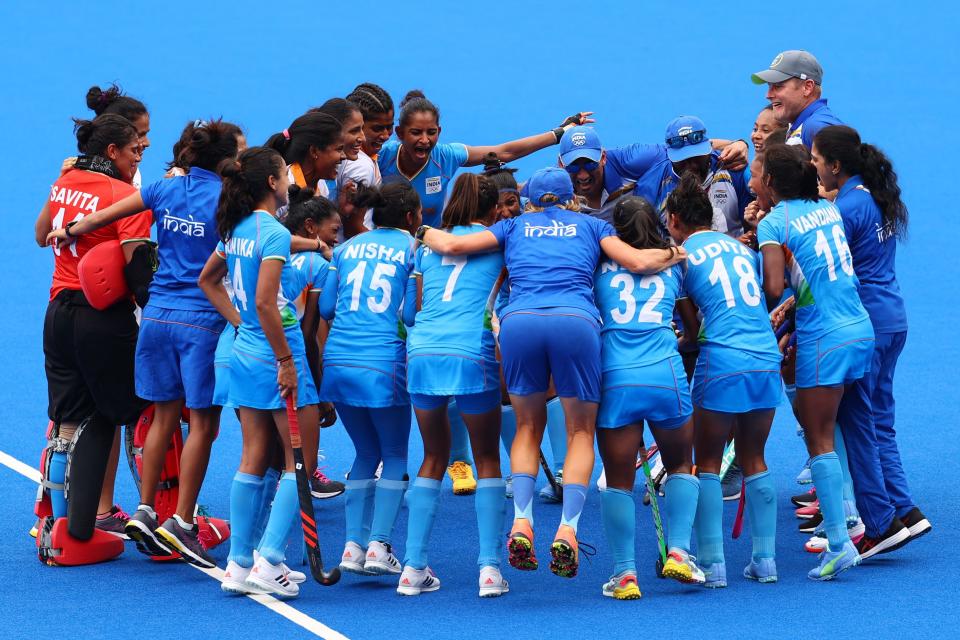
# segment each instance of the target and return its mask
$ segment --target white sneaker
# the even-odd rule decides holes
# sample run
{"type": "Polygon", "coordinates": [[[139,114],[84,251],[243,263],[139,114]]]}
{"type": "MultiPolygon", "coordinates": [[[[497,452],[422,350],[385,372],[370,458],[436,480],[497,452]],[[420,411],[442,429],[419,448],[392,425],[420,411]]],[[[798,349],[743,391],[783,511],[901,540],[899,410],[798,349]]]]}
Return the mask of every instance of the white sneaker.
{"type": "Polygon", "coordinates": [[[353,573],[361,575],[371,575],[364,568],[364,560],[366,553],[360,545],[352,541],[348,541],[345,546],[339,566],[341,571],[353,573]]]}
{"type": "Polygon", "coordinates": [[[250,568],[245,568],[233,561],[229,561],[226,568],[221,586],[222,591],[232,594],[243,595],[265,593],[262,589],[248,585],[245,581],[251,570],[250,568]]]}
{"type": "Polygon", "coordinates": [[[488,597],[498,597],[509,592],[509,583],[502,576],[498,568],[491,566],[486,566],[481,569],[479,577],[479,596],[483,598],[488,597]]]}
{"type": "Polygon", "coordinates": [[[431,592],[440,589],[440,581],[429,567],[419,570],[406,566],[404,568],[398,584],[397,591],[398,595],[413,596],[417,596],[424,592],[431,592]]]}
{"type": "MultiPolygon", "coordinates": [[[[300,585],[306,581],[306,577],[305,573],[291,569],[288,565],[282,563],[279,565],[286,574],[289,581],[300,585]]],[[[254,549],[253,553],[254,563],[258,560],[260,556],[258,551],[254,549]]]]}
{"type": "Polygon", "coordinates": [[[289,580],[288,575],[283,569],[281,564],[273,565],[261,556],[256,562],[245,580],[245,584],[259,589],[270,594],[284,598],[293,598],[299,594],[299,586],[289,580]]]}
{"type": "Polygon", "coordinates": [[[368,545],[364,565],[364,569],[367,574],[380,575],[395,575],[401,573],[401,564],[392,552],[391,546],[387,543],[376,541],[371,541],[368,545]]]}

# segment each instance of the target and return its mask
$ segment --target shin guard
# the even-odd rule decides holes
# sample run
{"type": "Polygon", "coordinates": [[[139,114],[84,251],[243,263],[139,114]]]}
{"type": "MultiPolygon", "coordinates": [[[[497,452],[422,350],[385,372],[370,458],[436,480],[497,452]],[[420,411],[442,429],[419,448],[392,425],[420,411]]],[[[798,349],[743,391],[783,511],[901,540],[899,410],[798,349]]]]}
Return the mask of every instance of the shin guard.
{"type": "Polygon", "coordinates": [[[99,413],[96,413],[78,426],[71,444],[71,450],[67,460],[65,490],[67,505],[67,522],[69,534],[80,541],[88,541],[94,536],[97,511],[106,468],[113,443],[115,426],[99,413]]]}
{"type": "Polygon", "coordinates": [[[38,559],[49,566],[75,566],[92,564],[112,559],[120,555],[124,549],[123,539],[106,532],[95,529],[88,540],[80,540],[70,534],[67,517],[55,519],[50,516],[44,519],[36,540],[38,559]]]}

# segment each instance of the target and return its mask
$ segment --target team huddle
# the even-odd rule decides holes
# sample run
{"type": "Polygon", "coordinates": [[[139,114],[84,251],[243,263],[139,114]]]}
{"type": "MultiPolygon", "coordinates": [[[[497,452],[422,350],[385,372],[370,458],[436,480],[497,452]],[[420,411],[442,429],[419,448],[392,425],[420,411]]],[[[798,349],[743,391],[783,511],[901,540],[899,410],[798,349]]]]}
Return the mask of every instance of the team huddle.
{"type": "Polygon", "coordinates": [[[775,412],[787,396],[805,441],[807,460],[797,481],[814,486],[792,499],[818,561],[807,577],[827,581],[877,554],[892,552],[932,529],[909,492],[895,437],[893,379],[908,327],[895,269],[896,244],[906,234],[907,214],[890,160],[832,113],[821,95],[822,69],[810,52],[785,51],[751,79],[769,88],[750,141],[710,138],[701,118],[683,115],[668,122],[663,142],[604,149],[589,112],[577,112],[546,132],[486,147],[440,142],[440,109],[417,90],[397,105],[383,88],[368,82],[303,114],[260,146],[249,146],[240,126],[220,119],[192,121],[182,130],[164,178],[142,185],[138,165],[150,141],[147,106],[115,88],[87,92],[92,120],[74,120],[79,157],[66,160],[36,223],[36,242],[53,250],[55,267],[43,337],[50,417],[36,513],[38,555],[49,564],[89,564],[117,556],[128,538],[146,555],[214,568],[211,547],[229,541],[223,592],[296,597],[308,576],[287,566],[304,544],[317,581],[333,585],[342,571],[364,576],[395,576],[398,594],[413,596],[441,588],[427,557],[443,476],[452,477],[454,494],[475,494],[480,597],[507,594],[501,557],[517,570],[538,570],[534,501],[540,467],[549,481],[538,494],[563,506],[549,549],[549,569],[559,577],[576,577],[582,548],[577,533],[599,449],[601,519],[615,567],[601,594],[620,600],[638,599],[635,481],[642,467],[658,531],[660,576],[709,588],[727,586],[722,530],[723,500],[738,499],[753,542],[743,577],[761,583],[776,583],[777,492],[763,455],[775,412]],[[237,412],[243,451],[230,491],[229,522],[198,513],[197,501],[225,406],[237,412]],[[338,568],[323,569],[312,500],[343,495],[346,535],[338,568]],[[340,421],[357,451],[344,484],[320,470],[320,431],[340,421]],[[129,444],[141,502],[130,517],[113,502],[120,425],[136,425],[129,444]],[[519,182],[508,162],[557,144],[559,161],[519,182]],[[407,466],[411,425],[420,430],[425,458],[414,478],[407,466]],[[395,523],[404,504],[409,511],[403,558],[394,555],[395,523]],[[514,515],[504,551],[508,498],[514,515]],[[501,473],[501,444],[508,457],[509,476],[501,473]],[[540,448],[548,435],[552,465],[540,448]]]}

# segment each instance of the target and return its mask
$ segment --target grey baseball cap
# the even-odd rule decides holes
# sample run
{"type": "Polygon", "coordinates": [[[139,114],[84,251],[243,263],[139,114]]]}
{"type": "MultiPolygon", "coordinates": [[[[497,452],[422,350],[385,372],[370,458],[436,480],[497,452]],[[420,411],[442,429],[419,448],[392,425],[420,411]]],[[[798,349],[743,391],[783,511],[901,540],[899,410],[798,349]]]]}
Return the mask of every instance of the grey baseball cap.
{"type": "Polygon", "coordinates": [[[789,50],[778,54],[771,63],[768,69],[755,73],[751,77],[754,84],[778,83],[791,78],[798,78],[802,80],[811,79],[818,85],[822,83],[823,70],[816,58],[809,52],[801,50],[789,50]]]}

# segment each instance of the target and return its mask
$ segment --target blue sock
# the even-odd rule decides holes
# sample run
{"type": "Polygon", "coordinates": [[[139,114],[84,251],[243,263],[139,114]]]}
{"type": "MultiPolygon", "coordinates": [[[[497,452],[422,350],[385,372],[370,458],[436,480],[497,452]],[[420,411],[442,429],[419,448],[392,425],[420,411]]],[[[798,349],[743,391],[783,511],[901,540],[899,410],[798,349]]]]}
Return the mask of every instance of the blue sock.
{"type": "Polygon", "coordinates": [[[475,499],[475,506],[477,518],[479,537],[479,548],[478,567],[491,566],[499,568],[500,564],[499,555],[506,513],[505,490],[505,481],[501,478],[480,478],[478,484],[475,499]]]}
{"type": "Polygon", "coordinates": [[[262,478],[262,485],[261,501],[255,514],[254,523],[254,528],[252,536],[254,547],[257,547],[261,541],[266,528],[271,509],[271,505],[278,489],[279,482],[281,475],[279,470],[269,467],[262,478]]]}
{"type": "Polygon", "coordinates": [[[354,542],[365,549],[369,540],[369,524],[372,519],[372,511],[374,494],[376,483],[375,479],[348,479],[345,483],[345,519],[346,523],[345,538],[347,542],[354,542]],[[366,515],[370,512],[370,518],[366,515]]]}
{"type": "Polygon", "coordinates": [[[49,483],[60,485],[60,488],[52,488],[48,489],[51,503],[52,513],[55,519],[67,516],[67,504],[63,486],[65,482],[65,478],[67,462],[67,454],[65,453],[52,453],[49,465],[49,483]]]}
{"type": "Polygon", "coordinates": [[[231,487],[230,496],[230,524],[231,530],[229,560],[235,562],[246,569],[252,566],[252,551],[260,538],[254,539],[254,520],[261,503],[261,494],[263,487],[262,478],[255,475],[239,472],[235,474],[231,487]]]}
{"type": "Polygon", "coordinates": [[[426,568],[428,562],[427,557],[427,546],[430,534],[434,523],[440,491],[441,481],[428,478],[417,477],[414,481],[408,497],[409,505],[408,528],[404,564],[419,570],[426,568]]]}
{"type": "Polygon", "coordinates": [[[408,482],[401,480],[388,480],[381,477],[377,482],[374,497],[374,512],[370,530],[369,540],[389,543],[393,529],[403,498],[408,482]]]}
{"type": "Polygon", "coordinates": [[[617,575],[626,570],[636,572],[635,544],[636,528],[636,511],[634,498],[632,493],[619,489],[609,487],[601,493],[601,502],[602,518],[607,540],[612,550],[615,563],[613,573],[617,575]]]}
{"type": "Polygon", "coordinates": [[[689,474],[670,474],[664,484],[664,488],[667,517],[667,548],[679,548],[689,552],[694,519],[697,513],[698,498],[700,491],[700,481],[695,477],[689,474]]]}
{"type": "Polygon", "coordinates": [[[551,469],[555,474],[563,468],[567,450],[567,433],[565,421],[565,416],[559,396],[546,403],[547,415],[546,431],[548,435],[551,450],[552,462],[551,469]]]}
{"type": "Polygon", "coordinates": [[[450,426],[451,438],[451,444],[450,455],[448,464],[458,461],[463,461],[471,465],[473,464],[467,428],[460,414],[455,400],[448,405],[448,417],[450,426]]]}
{"type": "Polygon", "coordinates": [[[282,476],[270,512],[270,516],[259,549],[260,555],[270,563],[274,565],[284,561],[286,542],[293,522],[294,514],[298,511],[299,505],[295,473],[286,471],[282,476]]]}
{"type": "Polygon", "coordinates": [[[286,563],[290,566],[301,565],[305,564],[305,545],[300,512],[299,507],[294,516],[285,546],[286,563]]]}
{"type": "Polygon", "coordinates": [[[721,483],[718,474],[700,473],[698,499],[696,511],[697,559],[700,566],[724,562],[722,527],[723,505],[721,483]]]}
{"type": "Polygon", "coordinates": [[[529,474],[515,473],[512,477],[513,490],[514,494],[515,519],[527,519],[532,527],[534,523],[532,505],[533,495],[535,487],[535,477],[529,474]]]}
{"type": "Polygon", "coordinates": [[[586,500],[587,488],[585,485],[577,484],[564,484],[563,491],[563,506],[561,524],[571,527],[575,533],[578,528],[578,523],[586,500]]]}
{"type": "Polygon", "coordinates": [[[752,559],[775,558],[776,521],[777,517],[776,491],[772,478],[768,470],[745,478],[746,489],[745,502],[746,515],[750,526],[752,541],[752,559]]]}
{"type": "Polygon", "coordinates": [[[842,492],[845,517],[853,518],[858,517],[853,484],[849,468],[849,464],[842,432],[838,422],[835,427],[834,441],[835,447],[835,451],[839,459],[843,476],[843,488],[842,492]]]}
{"type": "Polygon", "coordinates": [[[506,459],[509,460],[513,442],[516,434],[516,417],[512,406],[507,405],[502,407],[501,422],[501,439],[506,455],[506,459]]]}
{"type": "Polygon", "coordinates": [[[814,457],[811,461],[811,472],[817,493],[823,518],[824,529],[828,539],[830,550],[839,551],[843,544],[850,540],[847,532],[843,508],[842,491],[843,479],[840,462],[836,452],[831,451],[814,457]]]}

